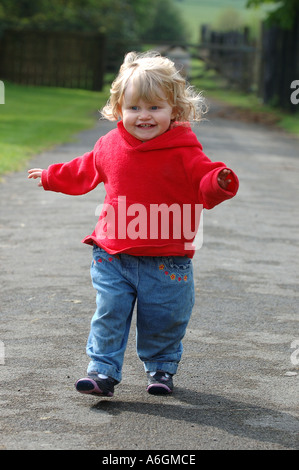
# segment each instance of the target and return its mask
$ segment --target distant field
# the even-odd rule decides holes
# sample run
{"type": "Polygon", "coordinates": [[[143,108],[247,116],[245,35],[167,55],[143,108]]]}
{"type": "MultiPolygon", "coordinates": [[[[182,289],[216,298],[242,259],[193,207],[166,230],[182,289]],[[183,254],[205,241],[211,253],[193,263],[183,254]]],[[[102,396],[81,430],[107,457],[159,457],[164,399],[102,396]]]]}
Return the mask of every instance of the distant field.
{"type": "Polygon", "coordinates": [[[184,18],[190,29],[190,42],[198,42],[200,27],[203,24],[208,24],[214,26],[216,25],[224,11],[234,9],[240,16],[241,21],[245,24],[251,26],[251,28],[257,30],[261,19],[265,16],[265,9],[246,9],[246,0],[230,0],[226,1],[220,0],[177,0],[176,3],[182,12],[182,17],[184,18]]]}

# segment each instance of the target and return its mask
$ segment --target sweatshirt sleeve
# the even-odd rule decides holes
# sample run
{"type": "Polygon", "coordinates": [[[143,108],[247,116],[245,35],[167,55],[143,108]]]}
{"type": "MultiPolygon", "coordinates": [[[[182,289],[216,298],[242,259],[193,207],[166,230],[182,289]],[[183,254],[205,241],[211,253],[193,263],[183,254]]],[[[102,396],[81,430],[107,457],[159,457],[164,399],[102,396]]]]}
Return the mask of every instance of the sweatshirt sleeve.
{"type": "Polygon", "coordinates": [[[200,184],[199,191],[202,197],[203,204],[206,209],[211,209],[215,206],[222,202],[235,196],[238,190],[239,184],[238,178],[234,172],[229,168],[222,164],[223,166],[215,168],[202,177],[200,184]],[[231,180],[231,181],[226,189],[221,188],[218,182],[218,176],[220,171],[225,168],[229,169],[231,172],[226,178],[231,180]]]}
{"type": "Polygon", "coordinates": [[[50,165],[47,170],[43,170],[41,179],[44,189],[71,195],[81,195],[87,193],[95,188],[98,184],[102,182],[103,178],[100,170],[96,164],[97,143],[93,151],[87,153],[69,162],[50,165]]]}
{"type": "Polygon", "coordinates": [[[205,209],[210,209],[222,202],[235,196],[239,187],[239,182],[236,174],[222,162],[212,162],[200,149],[195,157],[188,161],[186,169],[191,177],[192,183],[198,197],[198,199],[205,209]],[[220,187],[218,180],[218,176],[221,170],[228,168],[231,172],[226,178],[231,180],[226,190],[220,187]]]}

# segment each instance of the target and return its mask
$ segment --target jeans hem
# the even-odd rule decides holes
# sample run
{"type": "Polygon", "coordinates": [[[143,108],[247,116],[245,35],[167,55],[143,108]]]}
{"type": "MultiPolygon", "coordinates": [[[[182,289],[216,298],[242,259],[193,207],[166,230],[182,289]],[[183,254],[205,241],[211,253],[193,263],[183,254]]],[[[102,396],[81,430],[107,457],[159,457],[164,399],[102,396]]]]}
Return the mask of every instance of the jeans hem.
{"type": "Polygon", "coordinates": [[[119,383],[122,379],[122,377],[121,373],[117,371],[112,367],[111,366],[99,363],[97,365],[97,363],[93,361],[88,365],[87,372],[88,374],[94,372],[99,374],[103,374],[114,379],[119,383]]]}
{"type": "Polygon", "coordinates": [[[144,362],[144,366],[145,372],[153,372],[159,370],[161,370],[168,373],[172,375],[176,374],[178,367],[178,363],[174,362],[144,362]]]}

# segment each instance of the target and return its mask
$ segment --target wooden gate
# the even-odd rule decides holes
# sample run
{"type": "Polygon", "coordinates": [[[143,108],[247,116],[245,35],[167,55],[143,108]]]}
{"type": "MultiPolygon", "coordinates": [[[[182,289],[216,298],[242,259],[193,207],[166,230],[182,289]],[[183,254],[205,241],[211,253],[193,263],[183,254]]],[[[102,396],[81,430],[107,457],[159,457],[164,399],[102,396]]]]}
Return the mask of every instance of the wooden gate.
{"type": "Polygon", "coordinates": [[[203,25],[201,29],[201,44],[199,48],[199,56],[207,65],[207,66],[216,70],[227,79],[230,84],[235,85],[242,90],[246,92],[250,91],[255,81],[257,54],[257,48],[253,42],[249,40],[249,29],[245,27],[243,32],[233,31],[223,32],[219,32],[211,30],[208,25],[203,25]]]}

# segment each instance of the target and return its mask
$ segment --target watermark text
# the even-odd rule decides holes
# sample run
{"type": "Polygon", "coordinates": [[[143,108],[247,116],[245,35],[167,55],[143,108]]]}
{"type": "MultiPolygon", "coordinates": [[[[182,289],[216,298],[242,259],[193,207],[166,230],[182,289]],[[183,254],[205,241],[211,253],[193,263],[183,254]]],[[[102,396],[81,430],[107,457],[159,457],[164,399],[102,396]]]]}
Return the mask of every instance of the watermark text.
{"type": "Polygon", "coordinates": [[[290,87],[292,89],[294,89],[295,90],[291,93],[290,98],[292,104],[297,105],[299,102],[299,80],[293,80],[290,87]]]}
{"type": "Polygon", "coordinates": [[[123,240],[127,239],[134,240],[183,240],[185,250],[196,250],[200,249],[203,243],[203,229],[202,204],[181,204],[175,203],[168,205],[165,203],[144,205],[140,203],[127,204],[126,196],[120,196],[111,203],[106,203],[98,205],[94,214],[100,217],[95,230],[98,239],[114,239],[123,240]]]}
{"type": "Polygon", "coordinates": [[[299,365],[299,338],[294,340],[293,340],[291,344],[291,349],[295,349],[291,355],[290,358],[292,364],[295,365],[299,365]]]}
{"type": "Polygon", "coordinates": [[[5,104],[5,89],[4,82],[0,80],[0,104],[5,104]]]}

